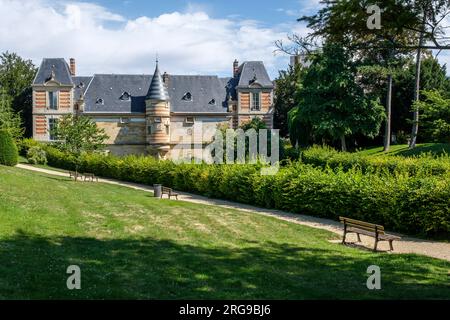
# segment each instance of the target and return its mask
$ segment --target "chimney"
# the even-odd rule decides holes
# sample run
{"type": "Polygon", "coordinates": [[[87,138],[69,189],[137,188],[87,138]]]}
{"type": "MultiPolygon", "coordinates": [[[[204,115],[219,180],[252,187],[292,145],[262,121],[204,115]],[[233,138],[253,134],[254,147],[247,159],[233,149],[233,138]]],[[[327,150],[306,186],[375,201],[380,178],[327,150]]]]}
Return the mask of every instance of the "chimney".
{"type": "Polygon", "coordinates": [[[74,58],[70,58],[70,72],[72,76],[75,76],[76,74],[76,65],[75,60],[74,58]]]}
{"type": "Polygon", "coordinates": [[[235,59],[233,63],[233,77],[236,77],[238,74],[239,67],[239,63],[237,59],[235,59]]]}
{"type": "Polygon", "coordinates": [[[163,76],[162,74],[163,81],[166,86],[167,88],[169,84],[169,74],[166,72],[164,72],[163,76]]]}

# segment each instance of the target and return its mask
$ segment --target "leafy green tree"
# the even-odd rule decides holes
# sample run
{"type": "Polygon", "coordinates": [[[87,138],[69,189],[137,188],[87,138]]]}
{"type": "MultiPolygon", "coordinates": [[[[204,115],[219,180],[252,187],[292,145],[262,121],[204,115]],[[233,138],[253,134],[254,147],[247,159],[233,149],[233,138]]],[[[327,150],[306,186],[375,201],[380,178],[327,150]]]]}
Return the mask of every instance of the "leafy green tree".
{"type": "Polygon", "coordinates": [[[4,88],[0,87],[0,129],[7,130],[9,131],[12,137],[17,143],[22,137],[24,132],[24,128],[22,126],[22,120],[19,113],[14,112],[11,106],[11,98],[7,94],[4,88]]]}
{"type": "Polygon", "coordinates": [[[305,75],[303,87],[299,92],[300,104],[290,112],[290,131],[293,144],[301,143],[302,136],[297,128],[310,128],[312,135],[316,138],[328,138],[334,140],[340,140],[342,150],[346,150],[346,137],[357,134],[372,137],[377,135],[384,117],[384,111],[378,100],[369,95],[365,95],[362,87],[357,84],[357,66],[351,59],[351,54],[339,45],[335,44],[325,44],[322,52],[316,54],[305,75]]]}
{"type": "Polygon", "coordinates": [[[446,143],[450,143],[450,98],[445,98],[437,91],[423,91],[422,94],[425,98],[422,100],[417,102],[414,107],[421,113],[423,129],[419,137],[425,141],[429,141],[446,143]]]}
{"type": "Polygon", "coordinates": [[[31,60],[25,60],[15,53],[9,53],[8,51],[0,54],[0,86],[6,90],[7,95],[11,97],[11,105],[14,111],[20,113],[21,116],[26,129],[26,136],[32,136],[32,93],[31,84],[36,74],[37,70],[31,60]]]}
{"type": "Polygon", "coordinates": [[[305,69],[299,64],[294,66],[291,66],[286,70],[279,71],[279,75],[276,84],[274,95],[274,127],[280,130],[280,136],[285,137],[289,134],[288,124],[288,112],[299,104],[296,93],[301,87],[301,78],[305,71],[305,69]]]}
{"type": "Polygon", "coordinates": [[[108,137],[103,128],[98,128],[95,122],[94,122],[88,117],[69,114],[59,118],[57,124],[52,132],[56,139],[55,145],[62,151],[71,153],[75,155],[79,155],[84,152],[92,152],[97,150],[101,150],[104,146],[104,142],[108,139],[108,137]]]}

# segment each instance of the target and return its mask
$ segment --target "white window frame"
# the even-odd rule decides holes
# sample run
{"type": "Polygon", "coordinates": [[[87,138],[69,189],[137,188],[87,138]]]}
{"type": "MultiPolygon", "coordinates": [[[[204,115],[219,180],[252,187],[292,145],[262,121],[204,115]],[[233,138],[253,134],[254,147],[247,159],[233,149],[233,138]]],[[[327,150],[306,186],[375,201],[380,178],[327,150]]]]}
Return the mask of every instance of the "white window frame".
{"type": "Polygon", "coordinates": [[[53,123],[53,127],[57,124],[58,120],[58,118],[54,118],[52,117],[47,119],[48,123],[48,135],[49,141],[57,141],[57,139],[52,138],[52,129],[51,122],[53,123]]]}
{"type": "Polygon", "coordinates": [[[261,99],[262,97],[262,93],[260,92],[250,92],[250,111],[253,111],[257,112],[261,111],[262,107],[262,103],[261,99]],[[257,95],[258,97],[258,109],[254,108],[254,95],[257,95]]]}

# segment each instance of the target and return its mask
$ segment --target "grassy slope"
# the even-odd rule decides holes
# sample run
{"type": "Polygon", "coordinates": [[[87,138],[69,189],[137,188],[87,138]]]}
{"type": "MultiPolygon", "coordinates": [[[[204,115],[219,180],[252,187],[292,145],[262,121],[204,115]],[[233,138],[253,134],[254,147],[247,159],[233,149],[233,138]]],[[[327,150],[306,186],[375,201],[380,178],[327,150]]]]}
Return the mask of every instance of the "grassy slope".
{"type": "Polygon", "coordinates": [[[391,145],[389,152],[383,153],[383,147],[368,148],[358,152],[358,153],[362,155],[373,156],[386,154],[386,155],[409,156],[416,156],[422,153],[431,153],[436,156],[438,156],[444,153],[450,154],[450,144],[436,143],[427,143],[423,144],[418,144],[416,148],[409,150],[408,145],[391,145]]]}
{"type": "Polygon", "coordinates": [[[93,183],[76,183],[65,178],[49,176],[13,168],[0,167],[0,298],[157,298],[273,298],[277,299],[332,298],[346,299],[377,298],[449,298],[448,262],[414,255],[377,254],[327,242],[337,236],[326,231],[314,229],[263,216],[226,209],[183,202],[153,199],[146,193],[117,186],[93,183]],[[382,291],[370,291],[365,287],[367,267],[373,264],[380,266],[382,274],[382,291]],[[66,267],[72,264],[80,265],[82,274],[82,290],[66,290],[66,267]]]}

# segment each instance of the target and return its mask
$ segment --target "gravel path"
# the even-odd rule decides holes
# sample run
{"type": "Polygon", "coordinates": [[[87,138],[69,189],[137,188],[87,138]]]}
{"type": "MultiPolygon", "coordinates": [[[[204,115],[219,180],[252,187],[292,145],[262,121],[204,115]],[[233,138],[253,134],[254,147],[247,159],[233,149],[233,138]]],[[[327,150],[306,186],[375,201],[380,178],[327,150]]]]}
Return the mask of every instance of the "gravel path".
{"type": "MultiPolygon", "coordinates": [[[[179,200],[208,205],[220,206],[226,208],[235,209],[274,217],[295,223],[326,230],[342,235],[343,229],[340,223],[329,219],[318,218],[305,215],[288,213],[283,211],[261,208],[249,205],[237,203],[230,201],[209,198],[184,192],[179,192],[179,200]]],[[[450,243],[419,239],[397,234],[403,238],[398,241],[394,241],[394,249],[393,253],[412,253],[419,254],[450,261],[450,243]]],[[[361,242],[357,243],[355,234],[349,234],[347,237],[348,245],[357,247],[368,250],[372,249],[374,244],[374,239],[367,236],[361,235],[361,242]]],[[[139,190],[153,193],[153,187],[134,183],[120,181],[113,179],[100,178],[99,182],[123,186],[139,190]]],[[[19,164],[18,168],[54,175],[68,177],[68,174],[64,172],[40,168],[29,165],[19,164]]],[[[379,251],[383,251],[390,252],[388,242],[380,242],[378,246],[379,251]]],[[[333,242],[340,242],[340,240],[330,240],[333,242]]]]}

